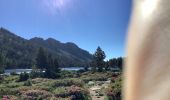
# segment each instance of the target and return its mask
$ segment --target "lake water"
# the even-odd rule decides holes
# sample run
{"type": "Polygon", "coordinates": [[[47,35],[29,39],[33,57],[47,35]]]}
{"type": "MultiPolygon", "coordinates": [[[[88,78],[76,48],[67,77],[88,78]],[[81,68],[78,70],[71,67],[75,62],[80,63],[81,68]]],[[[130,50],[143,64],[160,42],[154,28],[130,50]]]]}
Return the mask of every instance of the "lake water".
{"type": "Polygon", "coordinates": [[[65,67],[67,68],[62,68],[62,70],[75,71],[77,71],[85,68],[81,67],[65,67]]]}
{"type": "MultiPolygon", "coordinates": [[[[23,73],[24,72],[29,73],[33,70],[31,69],[6,69],[4,74],[6,75],[10,75],[10,73],[14,72],[18,74],[23,73]]],[[[83,69],[83,67],[64,67],[66,68],[61,68],[61,70],[75,71],[77,71],[83,69]]]]}
{"type": "Polygon", "coordinates": [[[29,73],[33,70],[31,69],[6,69],[4,74],[6,75],[10,75],[10,73],[14,72],[18,74],[23,73],[24,72],[29,73]]]}

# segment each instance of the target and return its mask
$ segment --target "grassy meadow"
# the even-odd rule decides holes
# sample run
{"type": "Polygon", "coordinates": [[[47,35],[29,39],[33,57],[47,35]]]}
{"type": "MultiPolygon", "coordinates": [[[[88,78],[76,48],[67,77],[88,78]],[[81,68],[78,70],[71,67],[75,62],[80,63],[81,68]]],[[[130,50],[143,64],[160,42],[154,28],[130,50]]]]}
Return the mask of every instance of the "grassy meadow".
{"type": "Polygon", "coordinates": [[[104,97],[105,100],[120,100],[112,98],[116,96],[117,95],[121,95],[119,94],[120,90],[120,75],[116,74],[113,72],[94,72],[96,73],[91,72],[87,72],[79,73],[75,71],[62,71],[61,73],[61,77],[57,79],[39,78],[41,77],[31,78],[29,77],[27,80],[23,81],[19,81],[20,77],[20,75],[1,76],[0,83],[0,98],[4,100],[92,100],[95,95],[100,100],[102,100],[101,97],[104,97]],[[93,90],[97,94],[93,95],[90,91],[90,88],[93,87],[97,86],[99,87],[106,83],[109,81],[111,82],[106,84],[108,84],[108,85],[104,87],[102,87],[98,90],[93,90]]]}

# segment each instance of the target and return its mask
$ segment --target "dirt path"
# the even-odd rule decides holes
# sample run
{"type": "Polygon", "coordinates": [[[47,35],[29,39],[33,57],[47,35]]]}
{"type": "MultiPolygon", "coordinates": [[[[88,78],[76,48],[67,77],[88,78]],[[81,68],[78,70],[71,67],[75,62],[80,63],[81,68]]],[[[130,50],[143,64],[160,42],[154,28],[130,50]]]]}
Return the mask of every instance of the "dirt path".
{"type": "Polygon", "coordinates": [[[92,98],[92,100],[104,100],[104,96],[98,96],[100,95],[96,92],[98,91],[102,88],[100,87],[94,86],[90,88],[89,87],[90,94],[92,98]]]}
{"type": "Polygon", "coordinates": [[[106,94],[105,90],[108,86],[109,84],[106,80],[105,83],[104,81],[102,85],[98,85],[97,83],[98,83],[97,81],[95,85],[90,87],[89,90],[90,94],[92,98],[92,100],[104,100],[105,96],[105,92],[106,94]],[[103,92],[100,92],[101,91],[103,92]],[[101,94],[103,95],[100,95],[101,94]]]}

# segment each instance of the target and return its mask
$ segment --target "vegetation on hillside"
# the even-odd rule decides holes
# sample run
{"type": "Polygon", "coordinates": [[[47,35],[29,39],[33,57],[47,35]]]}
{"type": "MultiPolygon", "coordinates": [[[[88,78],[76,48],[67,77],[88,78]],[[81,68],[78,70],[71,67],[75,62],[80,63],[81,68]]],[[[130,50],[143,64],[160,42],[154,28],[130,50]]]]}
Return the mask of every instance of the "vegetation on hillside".
{"type": "Polygon", "coordinates": [[[41,38],[33,38],[29,40],[23,38],[18,36],[3,28],[0,28],[0,50],[6,57],[6,68],[31,68],[34,64],[35,66],[36,53],[37,55],[38,49],[39,47],[43,47],[48,52],[58,59],[58,61],[59,65],[63,67],[74,66],[83,66],[87,65],[88,62],[91,61],[92,57],[92,55],[88,52],[80,48],[76,45],[75,44],[70,42],[66,43],[62,43],[54,39],[50,38],[46,40],[45,40],[41,38]]]}

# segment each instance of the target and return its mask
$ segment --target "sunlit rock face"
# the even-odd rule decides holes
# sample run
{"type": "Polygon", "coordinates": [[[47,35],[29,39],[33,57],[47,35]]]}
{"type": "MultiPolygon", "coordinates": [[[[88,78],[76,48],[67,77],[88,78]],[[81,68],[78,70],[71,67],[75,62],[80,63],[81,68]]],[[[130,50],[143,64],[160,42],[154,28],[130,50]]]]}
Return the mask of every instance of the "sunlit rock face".
{"type": "Polygon", "coordinates": [[[127,59],[125,67],[125,71],[124,76],[125,76],[124,91],[124,100],[170,100],[170,94],[169,96],[170,90],[170,36],[170,0],[134,0],[133,14],[132,15],[129,27],[128,35],[127,50],[127,59]]]}

